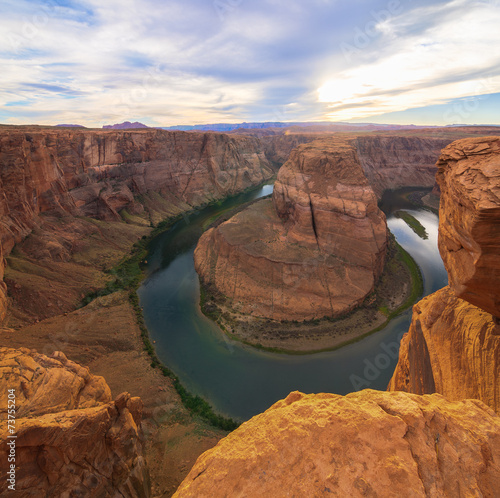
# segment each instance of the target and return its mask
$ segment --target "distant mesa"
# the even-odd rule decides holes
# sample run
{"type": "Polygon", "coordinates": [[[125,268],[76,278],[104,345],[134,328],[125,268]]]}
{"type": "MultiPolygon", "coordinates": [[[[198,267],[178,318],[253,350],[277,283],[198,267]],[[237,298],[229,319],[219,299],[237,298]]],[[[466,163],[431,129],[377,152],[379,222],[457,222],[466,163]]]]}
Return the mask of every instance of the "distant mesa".
{"type": "Polygon", "coordinates": [[[149,128],[149,127],[139,122],[134,122],[132,123],[128,121],[125,121],[125,122],[117,124],[111,125],[105,125],[104,124],[103,129],[132,129],[145,128],[149,128]]]}
{"type": "Polygon", "coordinates": [[[77,124],[57,124],[56,127],[60,127],[75,128],[86,128],[85,126],[77,124]]]}

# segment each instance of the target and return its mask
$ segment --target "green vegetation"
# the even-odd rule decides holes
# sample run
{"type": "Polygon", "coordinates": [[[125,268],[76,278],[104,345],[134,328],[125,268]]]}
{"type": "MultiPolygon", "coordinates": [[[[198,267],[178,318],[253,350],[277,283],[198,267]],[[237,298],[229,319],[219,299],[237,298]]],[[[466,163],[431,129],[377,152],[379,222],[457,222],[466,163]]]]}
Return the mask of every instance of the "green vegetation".
{"type": "MultiPolygon", "coordinates": [[[[135,312],[137,323],[140,329],[145,351],[150,355],[152,368],[158,368],[164,376],[172,379],[175,388],[181,399],[184,406],[193,414],[201,417],[213,426],[228,431],[232,431],[238,427],[239,423],[230,418],[216,414],[210,404],[202,398],[189,392],[181,383],[178,377],[168,368],[161,363],[150,340],[137,293],[139,287],[144,277],[143,268],[144,262],[147,257],[150,242],[159,235],[169,229],[184,216],[198,210],[193,210],[167,219],[159,223],[148,236],[144,236],[134,244],[130,255],[107,272],[114,277],[104,288],[87,294],[81,303],[81,308],[95,299],[122,290],[128,290],[130,302],[135,312]]],[[[221,201],[214,201],[198,208],[201,209],[219,203],[221,201]]],[[[214,309],[211,318],[217,321],[219,315],[214,309]]],[[[252,188],[245,190],[245,192],[253,190],[252,188]]]]}
{"type": "MultiPolygon", "coordinates": [[[[250,342],[227,330],[223,323],[221,309],[215,303],[221,296],[216,294],[212,288],[200,284],[200,304],[202,312],[209,318],[213,320],[229,338],[254,348],[272,353],[294,355],[306,355],[334,351],[359,341],[385,328],[390,321],[412,306],[423,295],[423,279],[419,267],[409,253],[405,251],[403,247],[398,244],[393,234],[389,231],[389,252],[386,264],[389,271],[398,271],[396,261],[404,265],[408,270],[411,276],[411,291],[405,301],[398,307],[391,311],[385,302],[380,302],[377,293],[380,280],[374,292],[365,299],[363,306],[369,307],[372,301],[379,302],[377,310],[387,317],[385,321],[377,327],[358,336],[347,340],[335,346],[316,350],[301,351],[265,346],[259,343],[250,342]]],[[[318,325],[325,321],[334,323],[355,314],[356,308],[339,317],[325,317],[321,319],[305,320],[301,323],[296,320],[289,322],[282,320],[281,323],[291,323],[295,324],[302,323],[309,326],[318,325]]]]}
{"type": "Polygon", "coordinates": [[[406,211],[398,210],[393,214],[398,218],[402,219],[420,238],[424,239],[428,239],[428,235],[424,226],[414,217],[406,211]]]}

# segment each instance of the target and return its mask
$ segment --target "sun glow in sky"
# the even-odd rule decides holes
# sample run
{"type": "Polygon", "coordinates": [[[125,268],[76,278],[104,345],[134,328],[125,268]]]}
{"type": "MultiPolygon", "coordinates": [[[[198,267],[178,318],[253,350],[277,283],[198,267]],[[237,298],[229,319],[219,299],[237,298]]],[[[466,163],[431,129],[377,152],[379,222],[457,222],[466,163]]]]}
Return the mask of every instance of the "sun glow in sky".
{"type": "Polygon", "coordinates": [[[77,123],[90,127],[136,119],[153,126],[223,122],[260,121],[351,121],[427,124],[500,124],[500,0],[168,0],[0,0],[0,123],[39,124],[77,123]]]}

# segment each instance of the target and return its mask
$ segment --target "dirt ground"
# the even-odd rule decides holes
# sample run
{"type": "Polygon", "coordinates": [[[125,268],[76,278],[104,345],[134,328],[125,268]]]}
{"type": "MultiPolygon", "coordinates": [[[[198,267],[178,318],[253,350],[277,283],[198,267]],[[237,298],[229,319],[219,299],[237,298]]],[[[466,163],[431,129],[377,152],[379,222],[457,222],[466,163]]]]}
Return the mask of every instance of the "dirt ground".
{"type": "Polygon", "coordinates": [[[153,496],[170,497],[194,464],[199,455],[215,445],[227,433],[209,426],[201,420],[192,416],[183,406],[170,380],[151,367],[149,356],[144,351],[133,309],[130,304],[126,292],[119,292],[96,300],[86,307],[68,314],[47,319],[21,329],[0,329],[1,343],[10,347],[26,347],[49,355],[56,350],[62,351],[71,359],[89,367],[92,374],[104,376],[114,397],[127,390],[133,396],[140,396],[144,404],[143,430],[146,443],[146,454],[151,476],[153,496]]]}

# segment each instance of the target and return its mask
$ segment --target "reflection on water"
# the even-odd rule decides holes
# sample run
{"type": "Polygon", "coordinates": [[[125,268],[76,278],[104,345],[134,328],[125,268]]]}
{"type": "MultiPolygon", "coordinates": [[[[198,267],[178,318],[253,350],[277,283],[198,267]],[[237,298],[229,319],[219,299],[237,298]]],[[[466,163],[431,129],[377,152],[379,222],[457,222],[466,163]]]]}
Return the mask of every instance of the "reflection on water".
{"type": "MultiPolygon", "coordinates": [[[[385,389],[396,364],[400,337],[408,328],[411,318],[411,309],[394,320],[383,330],[359,342],[333,352],[302,356],[280,355],[259,351],[229,339],[208,319],[199,311],[199,281],[194,268],[193,253],[204,224],[218,212],[273,192],[271,186],[267,186],[226,202],[217,208],[211,207],[178,223],[173,229],[157,238],[152,245],[148,261],[148,277],[140,289],[139,294],[147,326],[156,345],[157,353],[162,362],[174,371],[189,390],[204,397],[221,413],[240,419],[246,419],[267,409],[271,404],[287,395],[290,391],[347,393],[363,388],[385,389]]],[[[430,293],[446,285],[447,279],[437,248],[438,219],[434,214],[412,208],[411,214],[424,225],[429,235],[427,240],[420,239],[403,221],[388,214],[388,225],[401,245],[415,258],[423,273],[425,293],[430,293]]],[[[392,209],[407,208],[396,201],[392,209]]]]}

